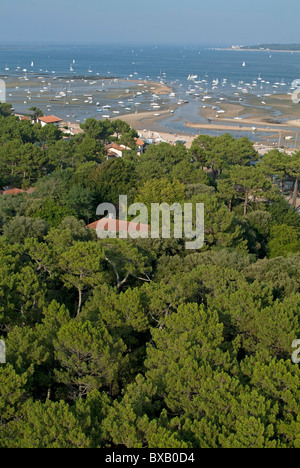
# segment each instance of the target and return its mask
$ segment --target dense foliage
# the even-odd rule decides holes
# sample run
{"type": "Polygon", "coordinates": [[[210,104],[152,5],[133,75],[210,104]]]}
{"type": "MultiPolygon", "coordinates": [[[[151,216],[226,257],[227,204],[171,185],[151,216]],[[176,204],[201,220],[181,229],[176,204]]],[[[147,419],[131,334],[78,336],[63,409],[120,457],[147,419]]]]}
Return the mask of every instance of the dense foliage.
{"type": "Polygon", "coordinates": [[[300,447],[300,368],[291,362],[293,340],[300,338],[299,241],[300,220],[297,211],[300,154],[288,155],[274,150],[261,160],[248,139],[236,140],[229,135],[218,137],[199,136],[188,151],[182,144],[149,146],[141,157],[132,149],[122,159],[106,160],[104,143],[120,138],[133,142],[136,134],[118,121],[117,125],[89,120],[83,127],[85,134],[67,139],[53,126],[40,127],[17,119],[5,110],[0,117],[0,177],[2,186],[37,187],[33,193],[0,196],[0,337],[6,342],[7,364],[0,364],[0,448],[94,448],[124,446],[128,448],[263,448],[300,447]],[[118,203],[118,197],[125,194],[132,200],[146,203],[201,202],[205,203],[205,245],[201,251],[186,251],[183,241],[176,239],[136,240],[100,239],[84,225],[96,220],[96,206],[102,202],[118,203]]]}

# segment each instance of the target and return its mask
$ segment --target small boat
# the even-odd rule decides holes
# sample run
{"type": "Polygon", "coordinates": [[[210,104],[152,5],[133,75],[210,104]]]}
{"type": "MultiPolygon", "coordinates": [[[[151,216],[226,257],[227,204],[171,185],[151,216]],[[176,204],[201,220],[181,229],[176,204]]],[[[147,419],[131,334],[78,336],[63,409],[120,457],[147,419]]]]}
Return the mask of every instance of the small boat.
{"type": "Polygon", "coordinates": [[[242,66],[245,67],[246,67],[246,62],[243,62],[242,66]]]}

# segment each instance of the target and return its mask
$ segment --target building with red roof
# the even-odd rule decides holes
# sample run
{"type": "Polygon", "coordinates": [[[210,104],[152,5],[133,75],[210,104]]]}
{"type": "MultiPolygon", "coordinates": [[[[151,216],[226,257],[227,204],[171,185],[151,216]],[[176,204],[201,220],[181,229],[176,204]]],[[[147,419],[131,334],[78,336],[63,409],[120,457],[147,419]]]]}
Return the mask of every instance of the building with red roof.
{"type": "Polygon", "coordinates": [[[52,124],[56,126],[60,126],[59,125],[62,121],[62,119],[52,115],[48,116],[38,117],[36,120],[36,122],[41,124],[42,128],[43,127],[49,124],[52,124]]]}
{"type": "Polygon", "coordinates": [[[34,192],[36,189],[35,187],[32,187],[27,190],[20,189],[16,188],[4,188],[4,190],[2,190],[1,189],[0,194],[5,195],[16,195],[14,196],[21,194],[26,193],[30,194],[34,192]]]}
{"type": "Polygon", "coordinates": [[[96,230],[101,230],[107,232],[122,233],[120,232],[127,233],[135,233],[133,232],[147,233],[149,232],[150,226],[146,224],[130,222],[131,221],[124,221],[107,218],[102,218],[102,219],[92,223],[86,226],[86,228],[96,230]]]}

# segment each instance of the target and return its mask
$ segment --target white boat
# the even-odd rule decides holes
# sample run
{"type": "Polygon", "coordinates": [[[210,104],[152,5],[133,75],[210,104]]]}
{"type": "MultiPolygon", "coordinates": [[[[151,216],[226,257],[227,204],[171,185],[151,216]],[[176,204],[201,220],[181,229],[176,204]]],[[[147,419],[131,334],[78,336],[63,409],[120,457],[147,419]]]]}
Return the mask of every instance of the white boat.
{"type": "Polygon", "coordinates": [[[246,62],[243,62],[242,66],[245,67],[246,67],[246,62]]]}

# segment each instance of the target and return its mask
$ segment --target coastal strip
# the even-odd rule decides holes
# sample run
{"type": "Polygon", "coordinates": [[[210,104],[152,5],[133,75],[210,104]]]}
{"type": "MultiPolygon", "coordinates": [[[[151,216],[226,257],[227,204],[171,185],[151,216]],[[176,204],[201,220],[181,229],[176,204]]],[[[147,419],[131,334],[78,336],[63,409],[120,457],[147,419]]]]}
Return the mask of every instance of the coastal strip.
{"type": "Polygon", "coordinates": [[[294,53],[300,53],[300,50],[291,50],[263,49],[258,49],[230,48],[215,48],[210,50],[214,50],[223,51],[244,52],[255,52],[276,53],[276,52],[293,54],[294,53]]]}

